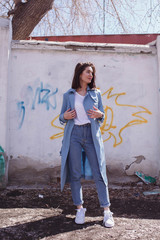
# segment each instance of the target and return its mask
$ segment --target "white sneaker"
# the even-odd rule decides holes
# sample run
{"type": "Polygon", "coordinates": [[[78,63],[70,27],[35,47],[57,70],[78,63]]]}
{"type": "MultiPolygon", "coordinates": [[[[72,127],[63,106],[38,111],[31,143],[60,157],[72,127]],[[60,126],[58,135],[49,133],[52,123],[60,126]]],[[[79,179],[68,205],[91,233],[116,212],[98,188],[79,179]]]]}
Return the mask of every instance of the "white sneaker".
{"type": "Polygon", "coordinates": [[[77,211],[75,221],[76,224],[84,224],[85,220],[85,216],[86,208],[79,208],[81,209],[77,209],[77,211]]]}
{"type": "Polygon", "coordinates": [[[103,225],[106,227],[110,228],[114,226],[114,220],[112,215],[114,214],[109,210],[105,210],[104,212],[104,216],[103,225]]]}

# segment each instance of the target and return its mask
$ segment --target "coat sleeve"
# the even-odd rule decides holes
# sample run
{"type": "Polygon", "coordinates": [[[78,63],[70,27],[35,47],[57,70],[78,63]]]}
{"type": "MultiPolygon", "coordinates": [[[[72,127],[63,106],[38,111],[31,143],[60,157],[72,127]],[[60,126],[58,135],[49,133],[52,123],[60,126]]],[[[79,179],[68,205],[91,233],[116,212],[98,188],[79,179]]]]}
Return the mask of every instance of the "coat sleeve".
{"type": "Polygon", "coordinates": [[[101,93],[102,92],[98,91],[98,108],[102,113],[103,111],[103,116],[102,117],[97,119],[99,123],[103,123],[105,116],[104,110],[102,102],[101,93]]]}
{"type": "Polygon", "coordinates": [[[67,109],[67,103],[66,94],[63,94],[63,101],[61,111],[59,116],[59,120],[62,125],[65,125],[63,124],[67,123],[68,120],[64,119],[64,113],[67,109]]]}

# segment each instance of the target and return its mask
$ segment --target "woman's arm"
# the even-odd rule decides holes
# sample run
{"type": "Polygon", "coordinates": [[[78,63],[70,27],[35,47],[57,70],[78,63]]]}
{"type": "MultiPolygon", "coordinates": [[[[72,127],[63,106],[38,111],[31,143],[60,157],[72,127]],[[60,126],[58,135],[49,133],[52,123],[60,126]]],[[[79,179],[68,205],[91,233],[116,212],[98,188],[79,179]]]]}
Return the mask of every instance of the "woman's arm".
{"type": "Polygon", "coordinates": [[[102,103],[101,94],[99,90],[97,94],[98,96],[98,107],[97,109],[94,105],[93,107],[94,108],[87,111],[89,117],[92,118],[96,118],[99,123],[103,123],[104,119],[105,116],[103,107],[102,103]]]}
{"type": "Polygon", "coordinates": [[[76,112],[73,108],[73,110],[69,109],[71,108],[67,109],[67,98],[65,93],[63,96],[63,102],[61,112],[59,118],[60,123],[63,124],[67,123],[67,121],[75,118],[76,116],[76,112]]]}
{"type": "Polygon", "coordinates": [[[101,123],[103,123],[105,116],[105,114],[102,102],[101,93],[102,92],[98,91],[98,108],[102,113],[102,117],[98,118],[97,120],[101,123]]]}
{"type": "Polygon", "coordinates": [[[64,125],[67,121],[68,120],[64,119],[64,114],[67,109],[67,103],[66,94],[63,94],[63,101],[61,111],[59,116],[59,120],[62,125],[64,125]]]}

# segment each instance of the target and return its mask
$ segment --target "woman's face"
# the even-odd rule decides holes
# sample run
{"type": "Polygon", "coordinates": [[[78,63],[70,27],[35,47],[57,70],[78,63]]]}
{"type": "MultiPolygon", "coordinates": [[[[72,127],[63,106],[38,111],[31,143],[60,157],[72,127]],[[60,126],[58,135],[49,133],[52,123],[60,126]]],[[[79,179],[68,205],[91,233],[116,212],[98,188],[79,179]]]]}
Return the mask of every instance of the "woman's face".
{"type": "Polygon", "coordinates": [[[86,67],[84,71],[81,73],[80,78],[80,83],[84,84],[85,82],[88,86],[89,83],[91,83],[93,76],[93,71],[92,67],[88,66],[89,67],[86,67]]]}

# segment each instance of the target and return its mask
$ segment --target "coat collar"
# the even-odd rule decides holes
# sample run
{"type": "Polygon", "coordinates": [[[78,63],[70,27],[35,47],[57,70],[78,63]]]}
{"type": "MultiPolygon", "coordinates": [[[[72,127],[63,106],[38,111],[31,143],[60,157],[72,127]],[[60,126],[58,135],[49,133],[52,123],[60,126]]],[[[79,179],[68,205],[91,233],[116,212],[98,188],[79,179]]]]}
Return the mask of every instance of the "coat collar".
{"type": "MultiPolygon", "coordinates": [[[[76,89],[70,88],[68,91],[68,93],[75,93],[76,91],[76,89]]],[[[88,87],[87,85],[87,92],[91,91],[95,91],[95,89],[90,89],[89,85],[88,87]]]]}
{"type": "MultiPolygon", "coordinates": [[[[68,90],[69,96],[71,107],[73,110],[75,106],[74,107],[75,101],[75,94],[74,94],[76,91],[76,89],[71,88],[68,90]]],[[[90,96],[93,100],[95,103],[97,100],[97,95],[96,97],[97,93],[96,95],[96,89],[90,89],[89,85],[87,88],[87,95],[91,95],[90,96]]]]}

